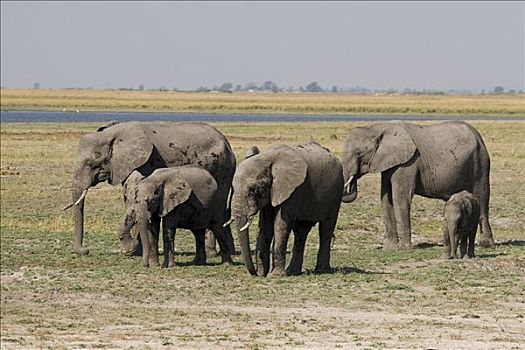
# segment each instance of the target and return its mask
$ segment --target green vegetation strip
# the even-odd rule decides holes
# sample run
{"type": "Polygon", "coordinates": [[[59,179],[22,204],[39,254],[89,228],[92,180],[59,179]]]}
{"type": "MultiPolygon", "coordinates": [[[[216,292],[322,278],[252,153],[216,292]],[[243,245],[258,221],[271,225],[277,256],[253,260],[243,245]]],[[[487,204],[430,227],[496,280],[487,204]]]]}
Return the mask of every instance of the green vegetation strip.
{"type": "Polygon", "coordinates": [[[369,115],[389,114],[394,115],[410,115],[441,116],[445,115],[464,116],[525,116],[525,95],[420,95],[416,96],[404,95],[368,95],[304,93],[197,93],[154,91],[83,90],[69,89],[46,90],[12,89],[1,89],[0,110],[47,110],[135,112],[209,113],[290,114],[369,115]]]}

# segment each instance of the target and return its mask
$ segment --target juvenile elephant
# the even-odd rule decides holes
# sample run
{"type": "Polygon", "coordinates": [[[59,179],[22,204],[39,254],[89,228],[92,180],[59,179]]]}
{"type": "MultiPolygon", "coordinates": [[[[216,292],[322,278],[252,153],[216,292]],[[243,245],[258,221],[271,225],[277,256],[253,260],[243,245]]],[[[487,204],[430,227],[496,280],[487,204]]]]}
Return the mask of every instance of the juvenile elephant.
{"type": "Polygon", "coordinates": [[[317,258],[316,271],[321,272],[330,270],[330,244],[337,220],[342,194],[343,182],[342,167],[338,159],[317,143],[311,142],[297,146],[273,146],[261,153],[255,146],[246,153],[248,157],[240,163],[233,180],[232,217],[236,223],[242,255],[247,269],[251,275],[267,275],[270,271],[270,245],[274,238],[273,267],[271,274],[282,275],[296,275],[301,273],[306,239],[309,232],[315,224],[319,223],[320,244],[317,258]],[[257,268],[254,267],[250,253],[250,249],[248,229],[253,217],[260,211],[256,255],[257,268]],[[285,271],[285,258],[288,239],[292,228],[294,232],[294,243],[291,261],[285,271]]]}
{"type": "Polygon", "coordinates": [[[444,246],[444,259],[457,258],[457,248],[459,242],[460,252],[460,258],[462,258],[467,254],[469,258],[474,258],[474,248],[475,238],[480,216],[480,207],[476,198],[469,191],[462,191],[451,196],[450,199],[446,202],[444,211],[445,221],[443,228],[444,246]],[[468,252],[467,249],[467,241],[468,243],[468,252]]]}
{"type": "MultiPolygon", "coordinates": [[[[83,245],[84,231],[84,198],[88,189],[103,181],[108,181],[111,185],[121,184],[125,185],[130,174],[136,170],[144,176],[148,176],[156,169],[193,164],[203,166],[217,181],[218,200],[222,205],[222,214],[225,220],[229,217],[227,206],[227,199],[236,165],[235,156],[227,140],[218,130],[204,123],[142,123],[136,122],[122,123],[112,122],[101,127],[95,132],[87,134],[81,137],[77,155],[72,187],[72,199],[74,203],[74,213],[75,231],[73,247],[78,254],[87,254],[90,250],[83,245]]],[[[129,235],[121,238],[124,250],[130,250],[135,247],[137,241],[129,235]]],[[[226,255],[234,252],[232,235],[228,227],[226,235],[228,251],[222,252],[226,255]]]]}
{"type": "MultiPolygon", "coordinates": [[[[143,266],[158,265],[158,241],[159,233],[155,223],[162,221],[164,252],[163,267],[174,267],[174,242],[176,227],[191,230],[196,239],[196,253],[193,264],[200,265],[206,264],[206,256],[204,246],[205,232],[207,228],[218,233],[216,236],[222,251],[227,251],[223,222],[222,203],[220,199],[216,180],[202,167],[188,166],[157,169],[149,176],[139,181],[127,203],[126,213],[119,226],[119,235],[129,234],[130,229],[135,225],[143,243],[143,266]]],[[[137,179],[142,177],[137,171],[129,176],[137,179]]],[[[222,258],[229,259],[229,255],[222,258]]]]}
{"type": "Polygon", "coordinates": [[[493,246],[494,242],[489,220],[489,206],[490,188],[489,184],[490,162],[489,155],[480,134],[469,124],[462,122],[447,122],[426,126],[402,122],[390,122],[355,128],[350,131],[343,150],[342,160],[345,185],[344,202],[352,202],[357,197],[357,180],[365,174],[377,172],[381,173],[381,194],[386,230],[383,248],[387,250],[399,247],[411,248],[410,206],[414,194],[446,201],[455,193],[466,190],[474,194],[480,202],[483,235],[480,244],[484,246],[493,246]]]}

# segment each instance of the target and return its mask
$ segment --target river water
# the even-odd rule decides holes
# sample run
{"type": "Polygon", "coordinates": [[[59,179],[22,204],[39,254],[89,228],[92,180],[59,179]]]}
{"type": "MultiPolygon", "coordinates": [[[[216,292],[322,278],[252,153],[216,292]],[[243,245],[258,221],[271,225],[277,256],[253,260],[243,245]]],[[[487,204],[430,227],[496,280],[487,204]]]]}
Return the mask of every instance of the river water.
{"type": "Polygon", "coordinates": [[[265,115],[243,114],[208,114],[172,113],[129,112],[63,112],[41,111],[0,111],[0,120],[2,123],[11,122],[22,122],[26,123],[39,122],[47,122],[51,123],[64,122],[104,122],[114,120],[122,122],[129,121],[140,121],[215,122],[308,122],[331,121],[387,121],[391,120],[420,121],[435,120],[439,121],[452,120],[486,120],[525,121],[524,117],[473,116],[406,116],[384,115],[377,116],[357,115],[265,115]]]}

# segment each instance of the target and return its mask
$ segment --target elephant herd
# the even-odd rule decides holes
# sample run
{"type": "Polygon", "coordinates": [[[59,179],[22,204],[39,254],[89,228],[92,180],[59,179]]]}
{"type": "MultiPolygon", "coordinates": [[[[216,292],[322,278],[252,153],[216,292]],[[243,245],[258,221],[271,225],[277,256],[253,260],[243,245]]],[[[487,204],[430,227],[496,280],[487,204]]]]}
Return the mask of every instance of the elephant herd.
{"type": "Polygon", "coordinates": [[[126,212],[118,226],[118,236],[125,251],[142,253],[143,266],[158,265],[158,241],[162,227],[164,267],[174,267],[175,233],[177,227],[191,230],[195,237],[196,253],[193,263],[199,265],[206,263],[206,248],[215,246],[214,236],[219,244],[222,263],[229,263],[235,250],[230,226],[236,226],[241,253],[248,272],[253,275],[296,275],[301,273],[306,239],[313,226],[318,224],[319,242],[316,272],[330,271],[330,247],[341,204],[354,201],[357,196],[357,181],[368,173],[381,173],[381,199],[386,230],[383,245],[385,250],[411,247],[410,207],[414,195],[445,200],[444,258],[457,257],[456,246],[460,245],[460,256],[474,257],[474,241],[478,224],[481,231],[480,245],[486,247],[495,245],[488,217],[490,189],[489,183],[490,159],[480,134],[465,122],[447,122],[425,126],[396,121],[351,129],[344,145],[341,161],[314,140],[300,145],[270,146],[261,152],[255,145],[248,150],[238,167],[231,147],[225,136],[213,127],[204,123],[177,123],[167,124],[131,122],[125,123],[110,122],[94,132],[81,137],[77,154],[72,190],[73,212],[75,228],[73,247],[77,254],[86,254],[90,251],[84,244],[84,202],[88,189],[105,180],[113,185],[122,184],[126,212]],[[260,214],[254,265],[249,242],[249,226],[256,214],[260,214]],[[295,236],[290,263],[285,267],[288,238],[292,230],[295,236]],[[134,227],[136,238],[130,233],[134,227]]]}

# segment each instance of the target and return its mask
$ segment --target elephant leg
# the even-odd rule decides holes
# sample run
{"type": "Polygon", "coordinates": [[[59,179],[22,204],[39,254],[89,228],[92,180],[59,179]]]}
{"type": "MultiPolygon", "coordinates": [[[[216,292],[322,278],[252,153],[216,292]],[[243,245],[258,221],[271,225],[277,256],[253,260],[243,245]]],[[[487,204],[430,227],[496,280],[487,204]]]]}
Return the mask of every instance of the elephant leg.
{"type": "Polygon", "coordinates": [[[149,238],[150,234],[149,229],[150,231],[150,226],[143,222],[142,222],[137,225],[141,227],[138,231],[141,238],[144,243],[143,247],[142,258],[143,266],[145,267],[149,267],[150,251],[150,240],[149,238]]]}
{"type": "Polygon", "coordinates": [[[158,243],[160,227],[160,223],[161,219],[157,217],[152,217],[151,222],[151,229],[149,233],[149,242],[150,246],[149,263],[150,266],[159,266],[158,253],[158,243]]]}
{"type": "Polygon", "coordinates": [[[212,227],[212,229],[213,233],[216,238],[220,248],[221,263],[224,264],[230,264],[233,262],[231,258],[231,255],[227,244],[225,238],[226,231],[222,224],[218,223],[212,227]]]}
{"type": "Polygon", "coordinates": [[[320,222],[319,227],[319,240],[320,244],[318,253],[317,258],[317,262],[315,271],[318,273],[326,273],[331,271],[330,260],[330,253],[332,239],[334,235],[335,226],[336,226],[337,217],[335,218],[320,222]]]}
{"type": "Polygon", "coordinates": [[[461,237],[460,244],[460,258],[464,258],[466,256],[467,252],[467,239],[468,237],[466,232],[463,232],[461,237]]]}
{"type": "Polygon", "coordinates": [[[271,207],[267,207],[260,210],[259,221],[259,232],[257,240],[256,254],[256,258],[257,274],[260,276],[267,276],[270,270],[270,255],[271,243],[274,237],[274,215],[271,207]]]}
{"type": "Polygon", "coordinates": [[[479,224],[481,233],[479,242],[480,246],[486,248],[491,247],[495,244],[491,227],[489,219],[489,201],[490,193],[489,184],[483,185],[484,189],[481,191],[476,191],[483,194],[479,195],[478,193],[478,198],[480,206],[480,222],[479,224]]]}
{"type": "Polygon", "coordinates": [[[176,230],[176,224],[173,219],[168,216],[163,219],[162,223],[163,237],[163,251],[164,259],[162,267],[166,268],[175,266],[174,259],[175,247],[174,242],[176,230]]]}
{"type": "Polygon", "coordinates": [[[475,256],[474,250],[475,244],[475,240],[477,225],[470,231],[470,233],[468,239],[468,249],[467,254],[469,258],[474,258],[475,256]]]}
{"type": "MultiPolygon", "coordinates": [[[[224,228],[224,238],[226,249],[230,255],[234,255],[235,253],[235,246],[233,238],[231,231],[231,226],[228,225],[228,226],[224,228]]],[[[225,217],[225,222],[227,217],[229,219],[229,215],[225,217]]]]}
{"type": "Polygon", "coordinates": [[[391,177],[392,193],[392,197],[394,205],[394,211],[396,223],[396,227],[399,238],[399,248],[411,249],[411,228],[410,215],[411,203],[415,187],[415,177],[413,174],[414,170],[409,167],[404,168],[398,168],[391,177]]]}
{"type": "Polygon", "coordinates": [[[285,274],[286,252],[289,235],[291,230],[291,226],[283,216],[282,210],[279,210],[276,216],[274,224],[274,229],[275,237],[273,259],[273,267],[270,276],[284,276],[285,274]]]}
{"type": "Polygon", "coordinates": [[[393,204],[392,197],[392,188],[390,180],[390,175],[382,172],[381,177],[381,203],[382,203],[385,228],[386,229],[384,239],[383,245],[383,249],[387,251],[393,250],[397,248],[398,242],[398,238],[396,226],[396,221],[393,204]]]}
{"type": "Polygon", "coordinates": [[[301,275],[303,263],[305,246],[308,234],[313,226],[308,223],[296,221],[295,225],[293,229],[294,233],[294,242],[292,252],[292,256],[289,264],[286,270],[286,275],[301,275]]]}
{"type": "Polygon", "coordinates": [[[215,257],[219,254],[218,253],[216,249],[216,240],[214,235],[212,231],[210,230],[206,230],[205,237],[205,250],[207,257],[211,258],[215,257]]]}
{"type": "Polygon", "coordinates": [[[205,265],[206,263],[206,251],[204,246],[205,244],[205,240],[206,230],[204,229],[199,229],[197,230],[192,230],[193,235],[194,234],[196,245],[196,254],[194,258],[193,263],[195,265],[205,265]]]}
{"type": "Polygon", "coordinates": [[[449,234],[448,226],[446,222],[446,220],[443,225],[443,253],[442,258],[445,259],[450,259],[452,258],[451,253],[451,242],[449,234]]]}

